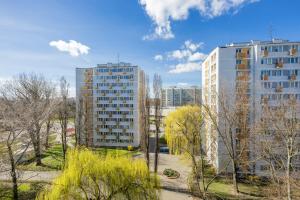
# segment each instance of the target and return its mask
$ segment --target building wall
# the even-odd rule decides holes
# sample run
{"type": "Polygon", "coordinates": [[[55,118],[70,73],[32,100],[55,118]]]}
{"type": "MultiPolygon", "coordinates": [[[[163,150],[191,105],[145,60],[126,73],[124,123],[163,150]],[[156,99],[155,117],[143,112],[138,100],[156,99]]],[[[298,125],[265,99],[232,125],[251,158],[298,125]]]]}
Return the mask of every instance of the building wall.
{"type": "Polygon", "coordinates": [[[86,84],[85,75],[88,70],[91,74],[91,82],[89,82],[90,88],[88,101],[92,105],[88,108],[92,114],[89,114],[87,119],[91,122],[91,131],[82,131],[82,138],[87,137],[89,141],[89,146],[99,147],[102,146],[125,147],[129,145],[137,147],[140,143],[140,133],[141,129],[140,124],[140,99],[139,95],[143,86],[144,73],[138,66],[134,66],[124,63],[113,64],[109,63],[99,65],[96,67],[86,69],[82,68],[76,70],[77,86],[76,90],[77,94],[77,101],[78,103],[80,98],[85,98],[86,88],[86,84]]]}
{"type": "Polygon", "coordinates": [[[193,86],[189,87],[180,87],[172,86],[174,87],[163,88],[162,95],[162,103],[163,107],[174,107],[186,105],[194,105],[192,104],[200,105],[201,103],[201,89],[197,87],[193,86]]]}
{"type": "MultiPolygon", "coordinates": [[[[202,85],[203,89],[202,98],[203,103],[209,107],[221,116],[220,109],[216,98],[224,93],[228,98],[226,99],[235,102],[236,92],[236,88],[240,82],[248,84],[247,94],[249,95],[249,107],[250,111],[249,120],[249,127],[261,117],[261,98],[267,96],[269,100],[274,100],[280,96],[285,99],[289,95],[294,95],[300,103],[300,100],[300,47],[300,43],[293,43],[285,41],[280,41],[264,42],[254,41],[249,43],[234,44],[222,47],[218,47],[212,51],[203,63],[202,78],[202,85]],[[283,66],[276,67],[275,62],[281,59],[284,61],[283,66]],[[296,51],[291,55],[288,50],[295,44],[296,51]],[[297,75],[292,77],[291,74],[297,75]]],[[[206,137],[206,147],[208,160],[216,167],[217,171],[221,171],[228,161],[227,151],[220,137],[214,129],[210,121],[205,121],[206,137]]],[[[257,161],[253,164],[247,166],[250,172],[262,175],[263,161],[257,161]]],[[[255,153],[255,147],[252,138],[248,138],[249,142],[247,147],[249,152],[247,159],[252,160],[256,160],[255,153]]],[[[218,119],[218,127],[224,127],[222,119],[218,119]]],[[[230,166],[227,171],[230,171],[230,166]]]]}

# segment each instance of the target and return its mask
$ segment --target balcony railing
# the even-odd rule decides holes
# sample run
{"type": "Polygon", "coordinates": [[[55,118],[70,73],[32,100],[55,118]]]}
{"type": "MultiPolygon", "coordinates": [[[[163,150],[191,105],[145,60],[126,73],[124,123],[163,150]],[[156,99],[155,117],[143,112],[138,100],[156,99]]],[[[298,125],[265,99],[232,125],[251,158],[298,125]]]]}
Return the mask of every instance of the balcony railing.
{"type": "Polygon", "coordinates": [[[297,53],[297,49],[296,48],[292,48],[291,50],[290,48],[289,55],[291,56],[295,56],[297,53]]]}
{"type": "Polygon", "coordinates": [[[275,92],[282,92],[283,91],[283,87],[281,86],[277,86],[275,90],[275,92]]]}
{"type": "Polygon", "coordinates": [[[283,62],[279,61],[281,62],[277,62],[276,61],[275,66],[277,69],[283,68],[283,62]]]}
{"type": "Polygon", "coordinates": [[[288,79],[293,81],[297,79],[297,78],[296,74],[293,74],[289,76],[288,79]]]}

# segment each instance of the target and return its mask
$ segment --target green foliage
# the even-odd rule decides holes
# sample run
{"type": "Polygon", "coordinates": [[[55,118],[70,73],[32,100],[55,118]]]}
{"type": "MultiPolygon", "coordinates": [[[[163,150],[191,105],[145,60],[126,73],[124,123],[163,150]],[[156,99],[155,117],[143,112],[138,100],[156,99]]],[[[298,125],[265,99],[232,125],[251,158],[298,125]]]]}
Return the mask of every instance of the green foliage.
{"type": "Polygon", "coordinates": [[[157,189],[155,187],[155,183],[159,183],[156,176],[151,175],[144,160],[138,159],[133,160],[128,157],[113,157],[109,155],[105,157],[86,149],[79,150],[77,149],[68,151],[66,164],[61,176],[54,180],[52,186],[44,191],[39,195],[38,199],[52,200],[63,199],[152,199],[158,199],[157,189]]]}
{"type": "MultiPolygon", "coordinates": [[[[19,200],[31,200],[35,199],[37,194],[38,194],[45,185],[47,183],[39,182],[28,182],[24,183],[19,183],[18,192],[19,196],[19,200]]],[[[5,182],[1,183],[0,181],[0,199],[3,200],[8,200],[13,199],[12,186],[13,185],[9,182],[5,182]]]]}

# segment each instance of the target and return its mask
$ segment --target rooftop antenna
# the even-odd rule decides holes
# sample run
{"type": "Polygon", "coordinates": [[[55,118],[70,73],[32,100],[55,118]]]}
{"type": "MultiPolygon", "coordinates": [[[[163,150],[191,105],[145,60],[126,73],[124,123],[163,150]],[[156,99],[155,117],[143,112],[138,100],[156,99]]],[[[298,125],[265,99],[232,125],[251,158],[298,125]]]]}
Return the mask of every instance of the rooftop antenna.
{"type": "Polygon", "coordinates": [[[274,28],[272,24],[270,24],[268,30],[271,41],[273,40],[274,28]]]}

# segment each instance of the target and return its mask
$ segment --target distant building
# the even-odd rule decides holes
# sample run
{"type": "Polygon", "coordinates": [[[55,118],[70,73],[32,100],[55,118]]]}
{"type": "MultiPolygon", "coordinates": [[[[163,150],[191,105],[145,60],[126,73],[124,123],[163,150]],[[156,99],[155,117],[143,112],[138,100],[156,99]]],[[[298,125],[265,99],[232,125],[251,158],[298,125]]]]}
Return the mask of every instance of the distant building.
{"type": "MultiPolygon", "coordinates": [[[[274,40],[270,41],[254,41],[242,43],[234,43],[229,45],[217,47],[211,52],[202,65],[202,99],[203,103],[211,108],[217,114],[220,110],[221,106],[217,100],[217,94],[222,94],[222,91],[229,91],[234,98],[239,86],[243,83],[247,84],[246,92],[249,99],[249,127],[255,123],[253,122],[259,121],[263,113],[259,112],[262,110],[262,100],[268,100],[271,104],[277,101],[291,98],[295,98],[299,104],[300,100],[300,81],[299,77],[300,73],[300,42],[292,42],[285,40],[274,40]]],[[[210,162],[219,172],[227,166],[228,160],[228,154],[221,137],[211,122],[207,121],[205,123],[207,148],[207,155],[210,162]]],[[[253,161],[248,169],[250,173],[259,175],[264,173],[267,168],[266,163],[256,158],[255,153],[254,144],[248,139],[246,159],[253,161]]],[[[218,119],[219,127],[225,128],[218,119]]],[[[237,136],[235,143],[239,145],[239,140],[237,136]]],[[[300,159],[298,162],[297,168],[300,168],[300,159]]],[[[297,141],[300,145],[300,139],[296,138],[297,141]]],[[[238,147],[235,147],[237,152],[239,151],[238,147]]]]}
{"type": "Polygon", "coordinates": [[[199,105],[201,104],[201,90],[199,87],[195,86],[184,86],[186,87],[170,86],[172,87],[163,88],[162,93],[162,106],[165,107],[175,107],[179,106],[188,105],[194,104],[199,105]]]}
{"type": "Polygon", "coordinates": [[[76,94],[77,120],[80,112],[83,113],[81,121],[77,122],[82,124],[85,122],[85,127],[81,126],[78,135],[80,144],[96,147],[106,146],[123,147],[130,145],[137,147],[140,143],[140,133],[141,129],[140,124],[140,95],[144,87],[144,72],[137,66],[132,65],[128,63],[119,63],[115,64],[110,63],[106,64],[98,64],[97,67],[83,68],[76,68],[76,94]]]}

